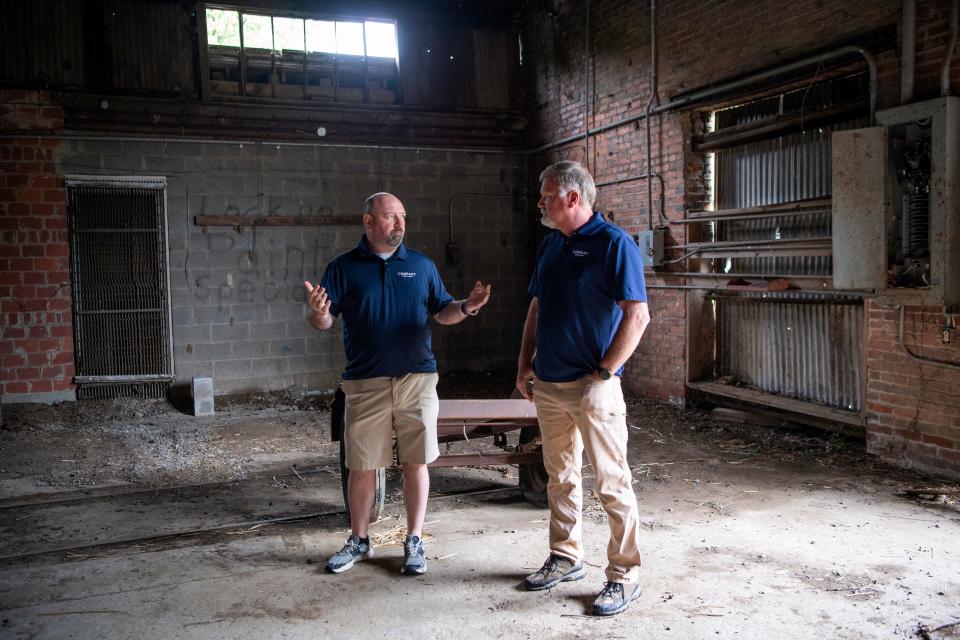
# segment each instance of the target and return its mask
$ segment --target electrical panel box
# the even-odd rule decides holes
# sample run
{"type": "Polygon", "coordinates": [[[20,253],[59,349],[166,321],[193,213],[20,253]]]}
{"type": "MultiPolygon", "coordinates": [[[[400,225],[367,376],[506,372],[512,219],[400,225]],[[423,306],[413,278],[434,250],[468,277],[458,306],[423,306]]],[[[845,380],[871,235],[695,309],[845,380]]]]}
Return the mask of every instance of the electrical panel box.
{"type": "Polygon", "coordinates": [[[876,113],[877,127],[834,132],[832,144],[833,234],[833,278],[835,288],[875,291],[878,300],[898,304],[952,306],[960,304],[960,98],[945,97],[884,110],[876,113]]]}
{"type": "Polygon", "coordinates": [[[634,237],[640,249],[643,259],[644,265],[652,268],[659,267],[663,264],[664,246],[664,230],[648,230],[639,232],[634,237]]]}

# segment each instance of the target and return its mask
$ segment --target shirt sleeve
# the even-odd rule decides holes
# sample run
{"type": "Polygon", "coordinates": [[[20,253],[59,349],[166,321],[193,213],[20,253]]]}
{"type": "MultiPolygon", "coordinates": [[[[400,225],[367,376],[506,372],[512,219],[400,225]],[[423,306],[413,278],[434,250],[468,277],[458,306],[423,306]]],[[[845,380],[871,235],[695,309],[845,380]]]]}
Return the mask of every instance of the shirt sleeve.
{"type": "Polygon", "coordinates": [[[634,241],[624,234],[620,234],[611,248],[608,265],[612,271],[611,280],[614,284],[614,294],[618,302],[625,300],[647,302],[647,296],[645,284],[643,260],[639,248],[634,241]]]}
{"type": "Polygon", "coordinates": [[[429,288],[428,305],[428,311],[431,316],[439,312],[447,305],[454,300],[453,296],[447,291],[441,279],[435,264],[431,261],[429,288]]]}
{"type": "Polygon", "coordinates": [[[344,285],[341,271],[336,262],[332,262],[327,265],[319,285],[325,288],[328,298],[331,302],[329,312],[334,316],[338,316],[341,311],[340,304],[344,291],[344,285]]]}

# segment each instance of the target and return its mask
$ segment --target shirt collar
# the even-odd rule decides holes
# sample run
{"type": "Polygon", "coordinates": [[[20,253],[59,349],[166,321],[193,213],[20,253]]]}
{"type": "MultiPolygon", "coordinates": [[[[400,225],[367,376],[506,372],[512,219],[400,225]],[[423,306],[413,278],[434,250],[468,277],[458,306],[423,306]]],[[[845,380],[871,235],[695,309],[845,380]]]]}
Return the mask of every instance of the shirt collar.
{"type": "MultiPolygon", "coordinates": [[[[372,250],[370,246],[369,241],[365,234],[362,235],[357,247],[357,248],[362,257],[375,257],[379,258],[372,250]]],[[[386,260],[405,260],[407,257],[407,251],[404,244],[401,243],[393,254],[386,260]]]]}
{"type": "Polygon", "coordinates": [[[583,236],[588,236],[593,234],[603,226],[604,221],[599,211],[593,213],[591,218],[572,233],[570,237],[583,236]]]}

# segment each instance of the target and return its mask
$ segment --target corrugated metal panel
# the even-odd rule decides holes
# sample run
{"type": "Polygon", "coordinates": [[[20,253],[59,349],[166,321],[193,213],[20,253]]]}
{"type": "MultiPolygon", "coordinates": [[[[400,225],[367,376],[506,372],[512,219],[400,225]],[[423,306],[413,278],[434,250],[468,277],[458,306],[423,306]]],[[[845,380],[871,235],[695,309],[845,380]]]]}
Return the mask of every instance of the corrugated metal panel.
{"type": "MultiPolygon", "coordinates": [[[[831,131],[863,127],[866,121],[858,120],[727,149],[716,154],[716,209],[742,208],[782,203],[813,198],[828,197],[831,193],[831,131]]],[[[750,220],[730,221],[716,224],[716,240],[764,240],[810,238],[829,238],[831,234],[830,209],[799,216],[767,216],[750,220]]],[[[821,257],[738,258],[716,266],[720,270],[731,273],[830,275],[832,268],[832,258],[821,257]]]]}
{"type": "MultiPolygon", "coordinates": [[[[747,385],[770,393],[854,411],[861,410],[860,379],[861,350],[863,342],[863,302],[787,292],[783,294],[724,296],[716,298],[718,374],[734,383],[747,385]]],[[[831,196],[831,132],[865,126],[865,118],[725,149],[715,154],[715,208],[720,209],[748,208],[831,196]]],[[[751,102],[716,114],[717,131],[781,115],[823,108],[857,98],[865,93],[864,77],[854,76],[751,102]]],[[[752,219],[718,222],[712,229],[714,239],[720,241],[830,238],[831,234],[831,210],[827,208],[796,216],[763,216],[752,219]]],[[[718,261],[716,270],[728,273],[831,275],[831,257],[787,257],[739,258],[718,261]]]]}
{"type": "Polygon", "coordinates": [[[0,4],[0,76],[9,81],[32,82],[50,86],[81,85],[85,83],[84,68],[84,11],[82,3],[71,0],[17,0],[0,4]]]}
{"type": "Polygon", "coordinates": [[[716,300],[718,335],[722,348],[719,353],[719,372],[721,376],[729,376],[733,383],[747,385],[770,393],[859,412],[861,406],[860,353],[863,335],[863,305],[858,301],[854,303],[825,299],[762,298],[742,296],[738,297],[721,297],[716,300]]]}
{"type": "Polygon", "coordinates": [[[114,68],[113,81],[116,88],[151,92],[182,94],[191,92],[193,88],[193,44],[190,39],[191,19],[189,7],[174,3],[160,3],[117,1],[109,6],[107,18],[113,52],[114,68]]]}

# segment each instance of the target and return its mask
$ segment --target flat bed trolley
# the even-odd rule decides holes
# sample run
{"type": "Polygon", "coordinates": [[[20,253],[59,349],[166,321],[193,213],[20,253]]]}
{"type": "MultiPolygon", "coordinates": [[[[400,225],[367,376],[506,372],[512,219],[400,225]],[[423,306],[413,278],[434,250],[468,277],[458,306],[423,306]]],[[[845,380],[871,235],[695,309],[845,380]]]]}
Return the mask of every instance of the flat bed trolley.
{"type": "MultiPolygon", "coordinates": [[[[546,489],[547,476],[543,466],[539,426],[534,405],[523,398],[508,399],[482,399],[440,400],[437,432],[439,444],[469,441],[492,436],[494,445],[503,451],[481,452],[441,455],[430,467],[475,466],[519,464],[519,485],[526,495],[542,496],[546,489]],[[507,432],[519,430],[519,444],[512,446],[507,444],[507,432]]],[[[345,394],[338,388],[331,409],[331,439],[340,442],[340,466],[344,504],[347,505],[347,486],[349,472],[345,464],[345,440],[342,436],[345,424],[345,394]]],[[[385,498],[385,469],[378,469],[375,498],[370,520],[375,521],[382,515],[385,498]]]]}

